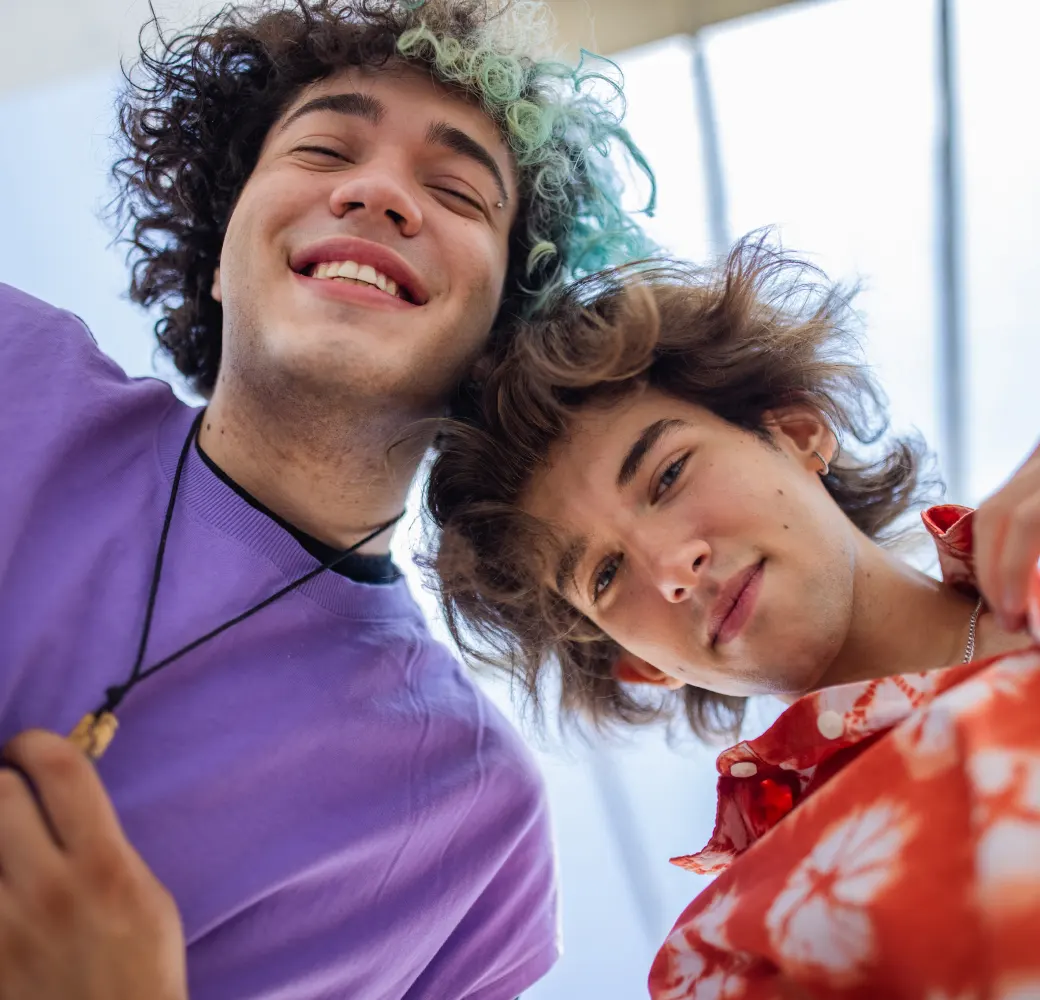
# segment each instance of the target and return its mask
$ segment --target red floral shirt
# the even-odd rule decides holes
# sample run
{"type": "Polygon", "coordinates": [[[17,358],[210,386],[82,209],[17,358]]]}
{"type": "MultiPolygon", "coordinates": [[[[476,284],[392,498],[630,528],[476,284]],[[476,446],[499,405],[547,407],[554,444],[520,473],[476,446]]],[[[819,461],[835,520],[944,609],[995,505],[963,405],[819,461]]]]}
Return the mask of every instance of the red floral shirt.
{"type": "MultiPolygon", "coordinates": [[[[718,757],[718,809],[714,836],[703,850],[673,862],[697,873],[722,873],[681,915],[654,962],[649,983],[653,1000],[764,1000],[768,998],[964,1000],[1040,1000],[1040,644],[1031,649],[949,668],[823,689],[797,701],[761,736],[728,749],[718,757]]],[[[943,505],[927,511],[924,520],[936,541],[944,581],[974,593],[970,510],[943,505]]],[[[1030,594],[1033,635],[1040,640],[1040,573],[1030,594]]]]}

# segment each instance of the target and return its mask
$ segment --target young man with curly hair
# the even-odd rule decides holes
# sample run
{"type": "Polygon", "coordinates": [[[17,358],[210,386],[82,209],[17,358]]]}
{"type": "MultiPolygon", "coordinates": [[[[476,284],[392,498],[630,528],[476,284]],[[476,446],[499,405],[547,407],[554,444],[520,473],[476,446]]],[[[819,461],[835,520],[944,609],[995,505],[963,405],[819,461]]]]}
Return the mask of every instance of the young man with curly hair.
{"type": "Polygon", "coordinates": [[[542,785],[519,739],[428,631],[388,553],[388,539],[432,432],[476,354],[542,307],[569,276],[640,251],[642,235],[618,207],[618,183],[603,150],[617,141],[644,167],[608,105],[594,98],[581,72],[528,55],[539,7],[517,2],[503,13],[478,0],[303,0],[264,7],[226,7],[211,23],[145,50],[121,102],[124,155],[115,170],[133,260],[132,300],[158,309],[158,342],[208,404],[186,407],[159,381],[126,379],[75,317],[0,285],[0,353],[7,473],[0,494],[0,733],[9,767],[0,773],[0,995],[40,998],[208,998],[508,1000],[545,974],[557,954],[552,850],[542,785]],[[45,731],[73,734],[80,751],[45,731]]]}
{"type": "Polygon", "coordinates": [[[904,515],[927,494],[920,442],[887,438],[885,403],[858,352],[847,297],[793,257],[754,240],[740,244],[720,272],[675,265],[603,275],[574,289],[549,322],[532,325],[483,361],[482,385],[446,432],[429,480],[429,505],[444,535],[434,556],[456,638],[476,656],[505,664],[536,696],[550,675],[564,714],[625,727],[673,712],[701,735],[736,735],[747,696],[772,693],[790,705],[766,732],[720,753],[716,829],[707,847],[674,863],[717,878],[682,914],[654,962],[649,984],[654,1000],[1040,997],[1040,730],[1035,723],[1040,677],[1040,450],[977,512],[948,504],[926,510],[925,523],[936,544],[943,581],[916,570],[888,546],[904,515]]]}

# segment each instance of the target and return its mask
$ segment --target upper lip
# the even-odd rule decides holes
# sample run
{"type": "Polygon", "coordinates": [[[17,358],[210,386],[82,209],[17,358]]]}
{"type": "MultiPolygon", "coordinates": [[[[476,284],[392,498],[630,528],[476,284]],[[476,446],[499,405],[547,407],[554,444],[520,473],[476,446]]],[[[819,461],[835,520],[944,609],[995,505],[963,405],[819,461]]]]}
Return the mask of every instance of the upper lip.
{"type": "Polygon", "coordinates": [[[414,304],[423,305],[428,301],[429,295],[419,276],[398,254],[381,244],[354,237],[338,237],[315,243],[292,254],[288,263],[294,272],[301,273],[310,265],[324,262],[350,260],[362,265],[369,265],[393,280],[407,295],[414,304]]]}
{"type": "Polygon", "coordinates": [[[741,595],[762,565],[761,559],[733,575],[723,586],[718,596],[710,608],[708,617],[710,645],[714,645],[725,621],[735,606],[741,595]]]}

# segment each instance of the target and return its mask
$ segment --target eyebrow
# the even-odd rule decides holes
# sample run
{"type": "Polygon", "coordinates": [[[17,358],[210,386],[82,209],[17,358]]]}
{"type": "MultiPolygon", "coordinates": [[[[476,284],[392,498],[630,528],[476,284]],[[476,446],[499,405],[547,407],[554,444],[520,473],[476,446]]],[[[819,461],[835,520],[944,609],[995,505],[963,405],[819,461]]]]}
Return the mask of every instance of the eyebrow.
{"type": "Polygon", "coordinates": [[[385,104],[370,95],[353,92],[348,92],[314,98],[304,104],[289,115],[279,128],[279,132],[286,130],[293,122],[306,115],[319,112],[330,111],[343,115],[359,117],[377,126],[386,114],[385,104]]]}
{"type": "Polygon", "coordinates": [[[509,202],[503,176],[496,161],[487,149],[460,129],[446,122],[431,124],[427,131],[426,139],[429,144],[437,145],[468,158],[484,167],[493,177],[503,202],[509,202]]]}
{"type": "MultiPolygon", "coordinates": [[[[300,118],[308,114],[329,111],[343,115],[361,118],[377,126],[386,115],[386,106],[379,100],[369,95],[353,92],[318,97],[307,102],[290,114],[278,129],[280,133],[300,118]]],[[[485,168],[492,176],[503,201],[508,203],[509,199],[502,173],[495,159],[485,147],[457,127],[443,121],[431,124],[426,133],[426,141],[468,158],[485,168]]]]}
{"type": "Polygon", "coordinates": [[[623,489],[631,483],[638,473],[648,453],[663,436],[681,427],[688,426],[685,420],[674,418],[657,420],[647,426],[641,433],[628,452],[621,466],[616,483],[618,490],[623,489]]]}
{"type": "Polygon", "coordinates": [[[588,547],[588,542],[586,538],[580,537],[571,542],[564,551],[559,559],[555,580],[557,590],[560,594],[564,593],[569,584],[575,585],[575,571],[584,557],[588,547]]]}

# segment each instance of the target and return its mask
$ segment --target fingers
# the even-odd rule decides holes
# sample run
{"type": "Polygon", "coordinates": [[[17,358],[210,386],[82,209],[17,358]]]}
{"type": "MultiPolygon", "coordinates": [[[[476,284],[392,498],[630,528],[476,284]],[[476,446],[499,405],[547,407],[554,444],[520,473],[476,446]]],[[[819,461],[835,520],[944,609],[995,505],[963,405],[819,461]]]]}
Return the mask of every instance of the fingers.
{"type": "Polygon", "coordinates": [[[0,882],[18,891],[49,877],[59,868],[61,860],[60,851],[36,800],[24,778],[14,768],[0,767],[0,882]]]}
{"type": "Polygon", "coordinates": [[[1009,524],[1005,512],[998,505],[999,494],[979,508],[974,526],[975,573],[979,588],[987,603],[1003,628],[1014,628],[1005,615],[1003,600],[1003,586],[999,571],[1009,524]]]}
{"type": "Polygon", "coordinates": [[[1012,631],[1025,627],[1028,591],[1040,557],[1040,449],[1036,450],[1001,491],[985,502],[977,512],[974,523],[975,534],[974,541],[976,575],[981,591],[1003,627],[1012,631]]]}
{"type": "Polygon", "coordinates": [[[1035,570],[1040,553],[1040,490],[1034,495],[1018,505],[1013,516],[1009,518],[998,560],[996,575],[1002,594],[1001,604],[1002,612],[1010,624],[1019,629],[1025,625],[1026,599],[1031,575],[1035,570]]]}
{"type": "Polygon", "coordinates": [[[126,843],[114,809],[95,769],[86,756],[58,735],[40,730],[30,730],[19,734],[4,747],[3,756],[25,772],[35,787],[60,847],[73,854],[110,850],[126,843]]]}

